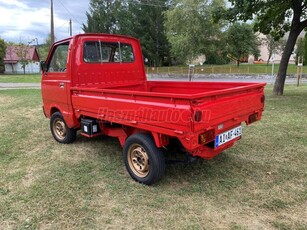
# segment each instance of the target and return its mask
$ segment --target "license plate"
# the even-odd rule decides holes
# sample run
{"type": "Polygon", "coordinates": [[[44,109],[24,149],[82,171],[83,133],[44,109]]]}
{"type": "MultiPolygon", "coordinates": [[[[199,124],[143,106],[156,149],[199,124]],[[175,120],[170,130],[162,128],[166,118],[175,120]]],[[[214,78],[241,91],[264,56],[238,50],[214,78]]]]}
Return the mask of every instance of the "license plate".
{"type": "Polygon", "coordinates": [[[236,138],[241,136],[242,132],[242,128],[243,127],[239,126],[235,128],[234,128],[216,136],[215,141],[215,147],[218,147],[236,138]]]}

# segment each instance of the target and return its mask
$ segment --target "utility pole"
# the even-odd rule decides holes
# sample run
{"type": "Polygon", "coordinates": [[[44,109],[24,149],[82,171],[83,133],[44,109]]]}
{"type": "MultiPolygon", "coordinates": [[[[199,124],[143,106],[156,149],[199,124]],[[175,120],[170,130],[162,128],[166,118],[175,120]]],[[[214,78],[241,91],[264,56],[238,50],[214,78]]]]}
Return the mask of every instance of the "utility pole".
{"type": "Polygon", "coordinates": [[[72,20],[70,18],[69,24],[70,28],[69,26],[70,30],[70,36],[72,36],[72,20]]]}
{"type": "Polygon", "coordinates": [[[53,8],[53,0],[51,0],[51,45],[55,42],[54,27],[54,23],[53,8]]]}

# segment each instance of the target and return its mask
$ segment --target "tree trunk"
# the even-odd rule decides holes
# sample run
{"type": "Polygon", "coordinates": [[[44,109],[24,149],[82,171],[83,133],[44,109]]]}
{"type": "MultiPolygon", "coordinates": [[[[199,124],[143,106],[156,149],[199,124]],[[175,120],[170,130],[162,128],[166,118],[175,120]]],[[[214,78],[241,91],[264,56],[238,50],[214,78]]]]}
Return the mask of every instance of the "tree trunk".
{"type": "Polygon", "coordinates": [[[269,63],[272,56],[272,52],[271,54],[270,52],[267,60],[267,66],[269,66],[269,63]]]}
{"type": "Polygon", "coordinates": [[[283,95],[285,81],[287,72],[288,64],[290,58],[293,51],[294,47],[296,43],[297,38],[299,35],[301,31],[299,28],[295,28],[290,31],[289,35],[281,60],[278,72],[274,86],[273,90],[273,94],[276,95],[283,95]]]}

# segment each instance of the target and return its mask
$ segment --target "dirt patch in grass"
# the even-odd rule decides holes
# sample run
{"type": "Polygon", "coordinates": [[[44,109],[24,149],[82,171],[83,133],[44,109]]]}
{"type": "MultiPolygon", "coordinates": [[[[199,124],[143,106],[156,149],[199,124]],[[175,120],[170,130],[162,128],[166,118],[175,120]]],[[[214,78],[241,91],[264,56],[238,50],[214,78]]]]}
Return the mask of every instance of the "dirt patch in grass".
{"type": "Polygon", "coordinates": [[[10,103],[11,101],[12,99],[13,101],[13,98],[8,96],[2,96],[1,94],[0,101],[0,106],[6,104],[10,103]]]}
{"type": "Polygon", "coordinates": [[[7,105],[10,104],[14,103],[14,98],[7,96],[0,95],[0,127],[6,126],[5,125],[7,122],[7,118],[6,114],[8,110],[7,109],[7,105]]]}

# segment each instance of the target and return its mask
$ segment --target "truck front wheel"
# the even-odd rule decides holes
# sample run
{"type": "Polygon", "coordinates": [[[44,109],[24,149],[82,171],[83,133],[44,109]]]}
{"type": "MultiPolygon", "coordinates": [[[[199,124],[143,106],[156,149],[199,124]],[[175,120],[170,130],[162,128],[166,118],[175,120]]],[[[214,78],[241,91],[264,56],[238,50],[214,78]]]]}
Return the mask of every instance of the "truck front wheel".
{"type": "Polygon", "coordinates": [[[135,180],[140,183],[148,185],[152,184],[160,180],[164,174],[165,168],[165,159],[162,150],[156,147],[154,140],[150,135],[139,133],[140,134],[135,134],[129,137],[126,141],[123,152],[125,165],[129,174],[135,180]]]}
{"type": "Polygon", "coordinates": [[[50,126],[51,132],[55,140],[60,143],[66,144],[74,142],[76,138],[76,130],[72,128],[69,128],[66,124],[61,113],[60,112],[57,112],[53,113],[50,119],[50,126]]]}

